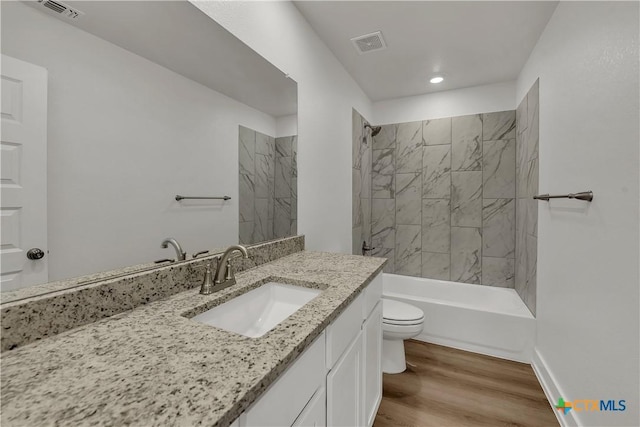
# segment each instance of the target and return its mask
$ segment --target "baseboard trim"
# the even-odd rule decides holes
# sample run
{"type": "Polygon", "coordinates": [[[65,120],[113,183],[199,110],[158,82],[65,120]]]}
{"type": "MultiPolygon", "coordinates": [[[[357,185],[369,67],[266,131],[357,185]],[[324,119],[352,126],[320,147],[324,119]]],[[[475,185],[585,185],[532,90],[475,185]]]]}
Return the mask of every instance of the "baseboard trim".
{"type": "Polygon", "coordinates": [[[525,349],[520,352],[513,352],[486,346],[479,345],[458,340],[445,338],[428,334],[424,332],[412,339],[419,341],[440,345],[457,349],[504,359],[529,364],[531,363],[531,349],[525,349]]]}
{"type": "Polygon", "coordinates": [[[565,397],[558,383],[555,379],[537,348],[533,352],[532,362],[531,365],[536,376],[559,423],[563,427],[577,427],[580,425],[576,417],[575,411],[571,411],[566,414],[561,414],[555,407],[555,403],[559,397],[565,397]]]}

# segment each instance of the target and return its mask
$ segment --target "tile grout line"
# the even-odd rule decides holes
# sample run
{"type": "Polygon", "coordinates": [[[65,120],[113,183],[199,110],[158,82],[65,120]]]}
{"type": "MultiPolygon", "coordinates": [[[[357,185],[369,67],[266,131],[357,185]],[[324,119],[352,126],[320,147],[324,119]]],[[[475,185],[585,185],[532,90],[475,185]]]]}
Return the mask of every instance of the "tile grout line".
{"type": "Polygon", "coordinates": [[[397,260],[398,256],[397,231],[396,196],[397,196],[396,192],[397,174],[396,176],[397,168],[397,159],[398,155],[397,138],[398,125],[394,123],[393,127],[394,131],[393,140],[392,144],[394,152],[393,165],[393,182],[391,186],[393,187],[393,215],[394,253],[393,251],[394,259],[394,267],[393,265],[394,274],[397,273],[397,260]]]}
{"type": "MultiPolygon", "coordinates": [[[[518,163],[518,107],[520,106],[516,106],[515,127],[516,127],[515,134],[515,138],[514,142],[515,146],[514,179],[515,186],[514,193],[514,204],[515,202],[514,211],[514,222],[515,220],[514,233],[513,237],[514,239],[514,251],[513,282],[513,289],[516,290],[516,280],[517,258],[518,248],[517,248],[518,218],[518,186],[519,188],[518,163]]],[[[527,97],[525,95],[525,100],[527,97]]]]}
{"type": "Polygon", "coordinates": [[[453,279],[452,275],[453,265],[453,244],[452,234],[453,199],[453,185],[452,180],[453,172],[452,168],[453,148],[453,118],[451,118],[450,135],[450,144],[449,167],[449,193],[450,191],[449,198],[449,256],[449,280],[452,281],[453,279]]]}
{"type": "Polygon", "coordinates": [[[483,251],[485,234],[484,231],[484,164],[484,130],[485,114],[483,114],[479,117],[481,117],[482,126],[481,127],[481,146],[480,150],[481,156],[480,164],[481,176],[481,225],[480,233],[481,231],[480,248],[480,284],[484,286],[483,271],[484,266],[483,263],[483,251]]]}
{"type": "Polygon", "coordinates": [[[424,204],[422,199],[424,190],[424,162],[426,141],[425,140],[424,131],[425,121],[422,121],[420,126],[421,136],[421,154],[420,183],[419,201],[420,219],[420,249],[419,253],[420,259],[420,277],[424,277],[423,252],[423,243],[424,239],[422,235],[424,231],[423,226],[423,212],[424,204]]]}

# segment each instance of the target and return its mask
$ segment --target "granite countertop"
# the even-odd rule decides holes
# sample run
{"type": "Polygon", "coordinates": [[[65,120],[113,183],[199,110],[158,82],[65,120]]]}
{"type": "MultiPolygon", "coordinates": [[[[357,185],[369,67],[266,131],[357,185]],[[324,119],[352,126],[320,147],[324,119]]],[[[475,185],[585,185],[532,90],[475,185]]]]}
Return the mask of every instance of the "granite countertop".
{"type": "Polygon", "coordinates": [[[385,259],[303,251],[237,274],[237,285],[205,297],[194,289],[1,354],[1,425],[6,426],[41,425],[228,425],[253,403],[261,394],[382,269],[385,259]],[[249,338],[198,323],[183,316],[198,314],[270,280],[324,289],[320,295],[261,338],[249,338]]]}

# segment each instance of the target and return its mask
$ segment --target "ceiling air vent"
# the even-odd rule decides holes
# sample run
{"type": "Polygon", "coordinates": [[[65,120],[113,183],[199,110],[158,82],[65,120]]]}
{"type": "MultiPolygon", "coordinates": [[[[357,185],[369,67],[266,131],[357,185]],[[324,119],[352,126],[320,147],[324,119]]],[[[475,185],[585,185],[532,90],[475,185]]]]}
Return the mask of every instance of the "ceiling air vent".
{"type": "Polygon", "coordinates": [[[39,5],[67,18],[72,19],[77,19],[84,14],[84,13],[61,2],[52,0],[38,0],[39,5]]]}
{"type": "Polygon", "coordinates": [[[364,35],[357,37],[351,39],[351,41],[360,55],[366,53],[386,49],[386,44],[380,31],[378,31],[373,33],[364,35]]]}

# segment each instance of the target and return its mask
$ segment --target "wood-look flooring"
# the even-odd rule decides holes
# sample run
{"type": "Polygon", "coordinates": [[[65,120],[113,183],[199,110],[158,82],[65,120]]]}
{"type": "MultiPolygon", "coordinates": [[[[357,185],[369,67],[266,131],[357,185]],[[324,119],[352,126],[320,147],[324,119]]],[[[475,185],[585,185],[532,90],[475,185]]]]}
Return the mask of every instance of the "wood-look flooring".
{"type": "Polygon", "coordinates": [[[559,426],[558,422],[530,365],[496,358],[432,344],[409,340],[405,342],[407,370],[401,374],[383,375],[383,398],[373,427],[430,426],[529,426],[536,427],[559,426]]]}

